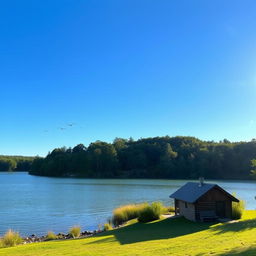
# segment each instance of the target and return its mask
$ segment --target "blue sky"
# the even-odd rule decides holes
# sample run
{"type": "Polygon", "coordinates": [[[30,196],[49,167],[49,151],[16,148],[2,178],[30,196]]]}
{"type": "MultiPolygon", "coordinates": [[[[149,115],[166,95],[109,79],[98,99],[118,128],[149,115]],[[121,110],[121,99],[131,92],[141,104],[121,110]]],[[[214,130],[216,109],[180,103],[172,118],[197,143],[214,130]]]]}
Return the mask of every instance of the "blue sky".
{"type": "Polygon", "coordinates": [[[0,136],[0,154],[44,155],[55,147],[66,146],[73,146],[79,143],[88,144],[96,140],[112,141],[115,137],[134,138],[169,135],[191,135],[207,140],[220,140],[226,138],[232,141],[249,140],[256,137],[256,22],[255,14],[256,2],[247,0],[241,1],[221,0],[209,1],[159,0],[71,1],[11,1],[1,1],[0,12],[0,111],[1,115],[0,136]],[[67,125],[74,122],[73,126],[67,125]]]}

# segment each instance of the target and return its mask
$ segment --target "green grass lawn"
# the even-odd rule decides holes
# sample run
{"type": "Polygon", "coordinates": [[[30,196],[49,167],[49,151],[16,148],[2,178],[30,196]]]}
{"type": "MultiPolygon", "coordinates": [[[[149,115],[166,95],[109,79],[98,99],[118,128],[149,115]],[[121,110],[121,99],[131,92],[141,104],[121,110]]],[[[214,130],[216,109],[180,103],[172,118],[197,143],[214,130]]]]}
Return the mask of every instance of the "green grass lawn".
{"type": "Polygon", "coordinates": [[[240,221],[232,223],[221,224],[203,223],[196,223],[188,221],[183,218],[173,218],[165,219],[145,224],[138,223],[133,221],[128,225],[119,229],[106,232],[90,238],[62,241],[58,241],[44,242],[35,244],[23,245],[11,248],[6,248],[0,249],[0,256],[63,256],[67,255],[76,256],[123,255],[121,256],[130,255],[134,256],[137,255],[150,256],[179,255],[183,256],[188,255],[194,255],[198,256],[209,255],[249,255],[256,256],[256,211],[246,211],[240,221]]]}

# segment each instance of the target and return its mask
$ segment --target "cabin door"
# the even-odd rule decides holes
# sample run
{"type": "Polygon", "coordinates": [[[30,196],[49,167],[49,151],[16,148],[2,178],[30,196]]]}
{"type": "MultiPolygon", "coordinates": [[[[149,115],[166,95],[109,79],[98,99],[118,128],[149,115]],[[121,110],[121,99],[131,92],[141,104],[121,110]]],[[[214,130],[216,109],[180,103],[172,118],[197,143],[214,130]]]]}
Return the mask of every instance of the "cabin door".
{"type": "Polygon", "coordinates": [[[181,202],[175,199],[175,215],[179,215],[180,213],[179,202],[181,202]]]}
{"type": "Polygon", "coordinates": [[[219,217],[226,217],[225,205],[225,201],[217,201],[216,204],[216,215],[219,217]]]}

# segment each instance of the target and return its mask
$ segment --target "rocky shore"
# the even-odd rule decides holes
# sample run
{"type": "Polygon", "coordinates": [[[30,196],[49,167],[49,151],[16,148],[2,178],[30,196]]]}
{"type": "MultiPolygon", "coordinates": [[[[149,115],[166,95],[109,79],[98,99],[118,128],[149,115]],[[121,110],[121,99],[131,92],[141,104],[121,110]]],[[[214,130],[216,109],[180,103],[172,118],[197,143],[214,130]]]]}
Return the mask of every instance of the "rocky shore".
{"type": "MultiPolygon", "coordinates": [[[[23,238],[23,244],[35,243],[38,242],[48,241],[51,240],[46,237],[48,236],[37,236],[34,234],[31,235],[23,238]]],[[[93,231],[84,231],[80,234],[79,238],[84,238],[92,236],[97,234],[103,232],[103,230],[95,230],[93,231]]],[[[55,236],[57,236],[57,238],[53,240],[62,240],[73,239],[73,237],[69,234],[62,233],[59,233],[55,236]]]]}

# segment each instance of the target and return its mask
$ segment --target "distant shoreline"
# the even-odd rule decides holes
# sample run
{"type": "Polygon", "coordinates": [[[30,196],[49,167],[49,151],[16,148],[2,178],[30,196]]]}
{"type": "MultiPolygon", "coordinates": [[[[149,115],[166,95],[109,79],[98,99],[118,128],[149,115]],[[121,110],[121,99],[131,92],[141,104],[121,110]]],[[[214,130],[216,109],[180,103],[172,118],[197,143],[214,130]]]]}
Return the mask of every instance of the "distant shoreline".
{"type": "MultiPolygon", "coordinates": [[[[12,171],[8,172],[0,172],[0,174],[3,173],[25,173],[29,175],[37,177],[56,178],[61,178],[65,179],[70,178],[79,179],[83,179],[94,180],[92,179],[101,180],[164,180],[168,181],[167,180],[173,181],[171,180],[182,180],[186,181],[187,180],[196,181],[199,179],[187,178],[174,178],[170,179],[158,178],[135,178],[117,177],[111,177],[113,178],[105,177],[106,178],[100,177],[90,177],[72,176],[74,175],[68,176],[48,176],[31,174],[27,171],[12,171]]],[[[205,182],[210,181],[220,181],[231,182],[235,181],[248,182],[255,182],[256,184],[256,180],[254,179],[224,179],[212,178],[210,179],[205,179],[205,182]]]]}

